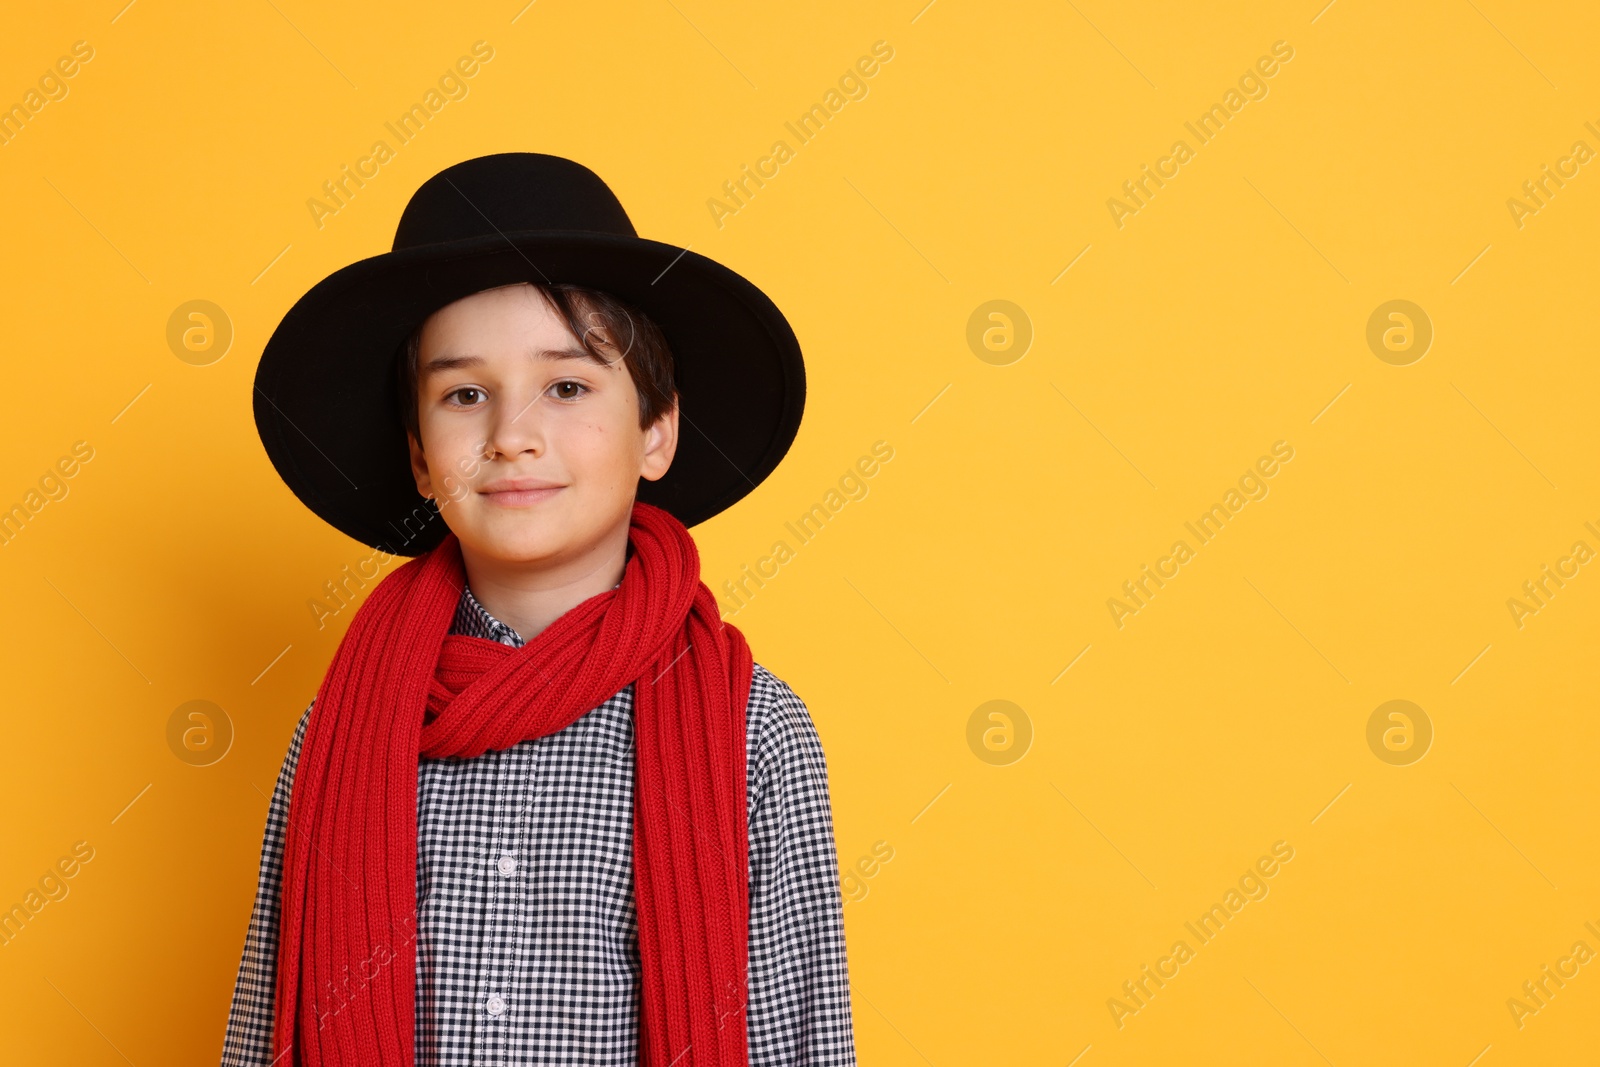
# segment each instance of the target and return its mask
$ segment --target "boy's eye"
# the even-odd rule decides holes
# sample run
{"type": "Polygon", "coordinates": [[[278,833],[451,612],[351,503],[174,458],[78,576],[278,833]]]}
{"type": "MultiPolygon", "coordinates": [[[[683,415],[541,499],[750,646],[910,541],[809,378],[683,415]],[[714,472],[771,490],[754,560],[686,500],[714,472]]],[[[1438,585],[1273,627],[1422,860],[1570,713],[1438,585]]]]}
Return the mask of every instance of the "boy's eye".
{"type": "Polygon", "coordinates": [[[551,388],[557,390],[557,396],[561,399],[576,399],[590,388],[583,383],[572,380],[563,380],[553,384],[551,388]],[[570,387],[570,391],[564,391],[570,387]]]}
{"type": "Polygon", "coordinates": [[[474,406],[483,395],[483,391],[476,387],[461,387],[447,394],[447,399],[454,399],[463,406],[474,406]]]}

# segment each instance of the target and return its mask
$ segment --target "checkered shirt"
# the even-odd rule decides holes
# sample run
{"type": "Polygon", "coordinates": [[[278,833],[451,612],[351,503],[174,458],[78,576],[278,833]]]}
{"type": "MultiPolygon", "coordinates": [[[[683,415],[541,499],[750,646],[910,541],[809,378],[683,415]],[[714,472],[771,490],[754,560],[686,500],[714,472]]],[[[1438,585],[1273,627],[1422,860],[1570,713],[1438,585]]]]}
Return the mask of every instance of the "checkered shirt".
{"type": "MultiPolygon", "coordinates": [[[[419,763],[415,1045],[417,1065],[452,1067],[536,1064],[630,1066],[638,1063],[640,976],[633,883],[632,683],[560,731],[472,758],[422,759],[419,763]]],[[[824,754],[807,708],[788,686],[758,663],[754,667],[747,712],[750,910],[747,1027],[751,1067],[820,1067],[855,1063],[842,908],[824,754]]],[[[257,888],[226,1028],[222,1067],[269,1067],[271,1050],[283,850],[292,780],[310,712],[308,705],[294,733],[268,809],[257,888]]],[[[465,587],[450,631],[522,647],[520,635],[491,616],[465,587]]]]}

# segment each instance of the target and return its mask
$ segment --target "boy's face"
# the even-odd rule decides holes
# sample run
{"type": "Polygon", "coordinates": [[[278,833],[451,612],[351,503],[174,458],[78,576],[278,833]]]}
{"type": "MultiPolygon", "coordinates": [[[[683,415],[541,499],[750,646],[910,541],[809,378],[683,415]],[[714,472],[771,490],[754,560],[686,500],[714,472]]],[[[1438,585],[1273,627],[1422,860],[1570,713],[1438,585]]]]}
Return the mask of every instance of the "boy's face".
{"type": "Polygon", "coordinates": [[[640,429],[638,393],[617,347],[601,345],[610,365],[595,363],[555,309],[531,286],[518,284],[473,294],[436,311],[425,323],[420,340],[418,391],[420,441],[409,437],[412,467],[419,493],[436,498],[447,526],[458,536],[465,556],[503,562],[557,565],[623,545],[639,478],[658,480],[670,466],[677,439],[677,406],[647,428],[640,429]]]}

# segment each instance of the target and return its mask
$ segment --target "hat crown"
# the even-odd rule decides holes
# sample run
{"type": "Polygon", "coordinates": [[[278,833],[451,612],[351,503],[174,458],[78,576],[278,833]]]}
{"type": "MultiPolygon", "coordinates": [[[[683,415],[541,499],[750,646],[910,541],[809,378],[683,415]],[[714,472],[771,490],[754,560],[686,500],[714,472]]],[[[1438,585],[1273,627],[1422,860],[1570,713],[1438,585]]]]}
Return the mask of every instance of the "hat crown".
{"type": "Polygon", "coordinates": [[[631,237],[638,236],[619,199],[596,173],[573,160],[541,153],[511,152],[478,157],[458,163],[433,176],[413,194],[397,226],[393,250],[497,234],[531,231],[589,231],[631,237]]]}

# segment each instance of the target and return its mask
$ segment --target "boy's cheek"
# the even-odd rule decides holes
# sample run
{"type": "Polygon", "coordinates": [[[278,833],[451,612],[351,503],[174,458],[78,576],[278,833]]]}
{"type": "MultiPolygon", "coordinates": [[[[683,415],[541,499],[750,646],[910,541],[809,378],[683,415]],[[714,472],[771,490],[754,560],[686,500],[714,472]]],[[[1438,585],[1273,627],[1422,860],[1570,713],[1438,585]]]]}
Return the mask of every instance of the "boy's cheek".
{"type": "Polygon", "coordinates": [[[485,440],[477,443],[470,454],[460,456],[456,462],[457,470],[469,481],[479,473],[485,461],[484,455],[489,443],[485,440]]]}
{"type": "Polygon", "coordinates": [[[436,494],[441,498],[450,502],[459,503],[471,493],[467,483],[447,473],[443,479],[443,485],[436,488],[436,494]]]}

